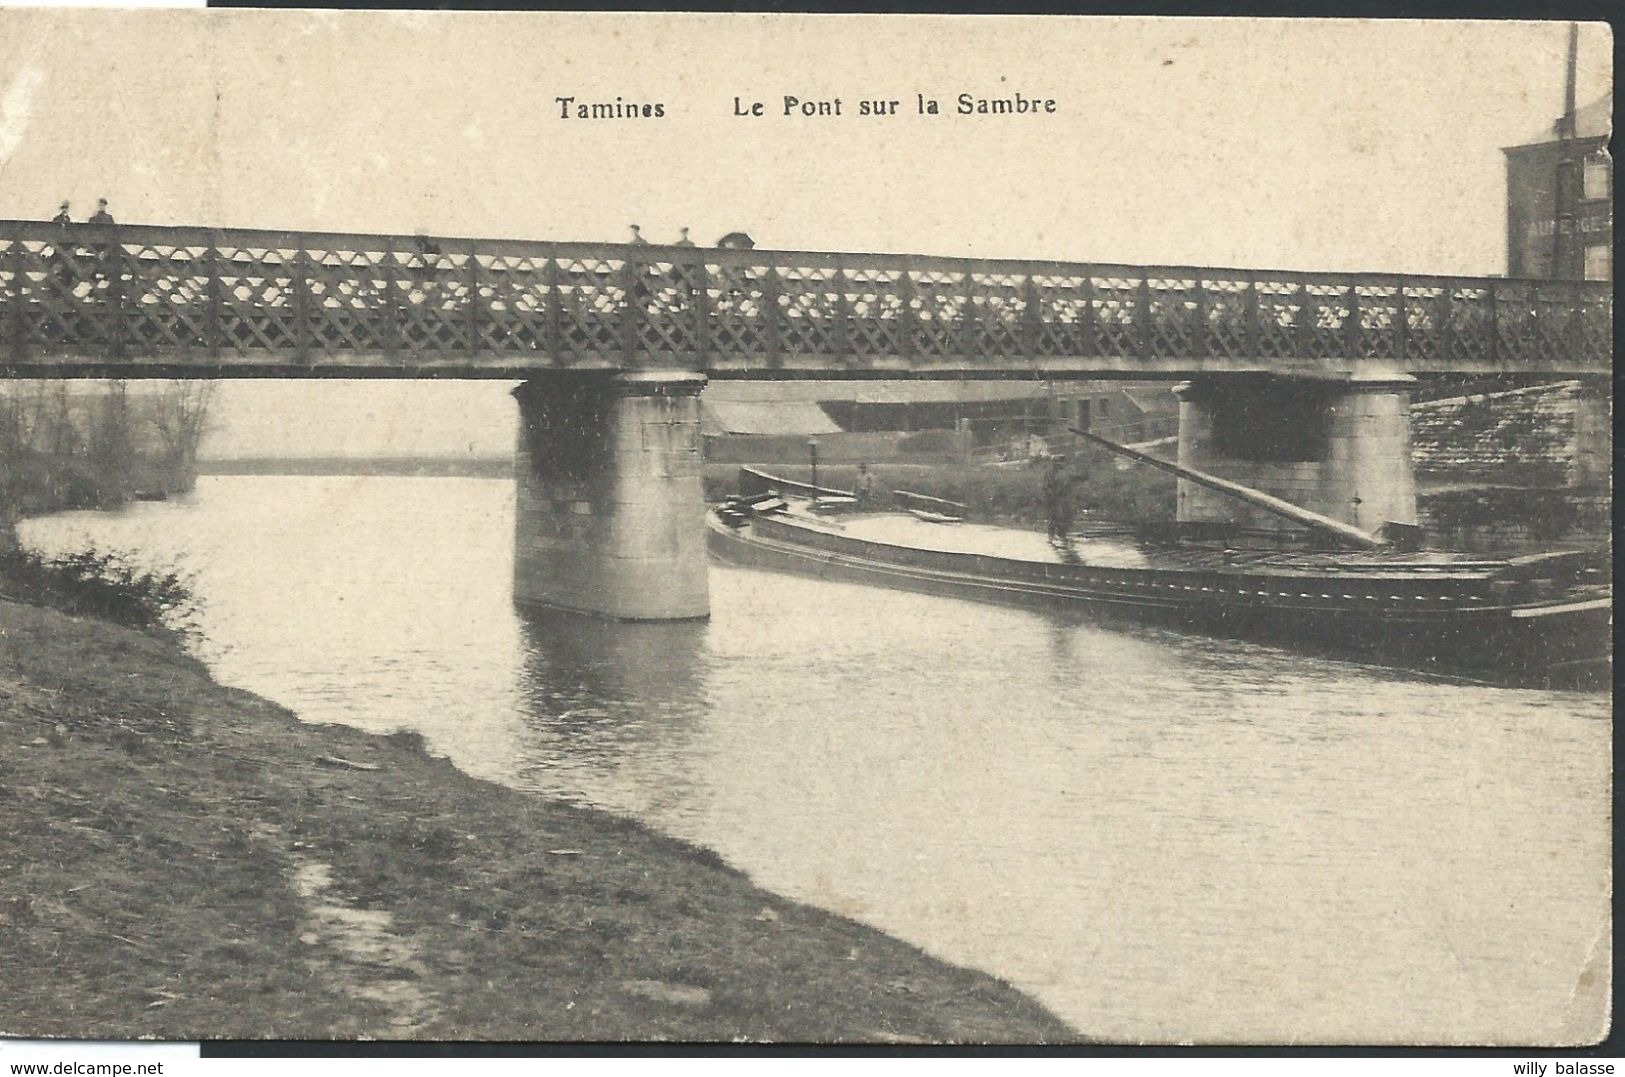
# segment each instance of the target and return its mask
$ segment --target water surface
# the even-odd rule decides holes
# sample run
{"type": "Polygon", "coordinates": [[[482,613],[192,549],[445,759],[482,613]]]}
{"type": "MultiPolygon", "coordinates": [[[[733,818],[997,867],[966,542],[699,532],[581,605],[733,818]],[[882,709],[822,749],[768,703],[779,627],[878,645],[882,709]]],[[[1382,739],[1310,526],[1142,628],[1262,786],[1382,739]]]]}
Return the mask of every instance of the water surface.
{"type": "Polygon", "coordinates": [[[1152,628],[1098,627],[1083,619],[713,565],[708,624],[618,625],[567,616],[521,616],[509,601],[513,500],[510,480],[207,476],[189,499],[29,522],[24,538],[47,550],[94,544],[193,572],[203,601],[197,650],[222,680],[274,698],[310,721],[419,731],[470,774],[622,812],[715,849],[762,885],[882,927],[944,958],[994,972],[1030,992],[1086,1034],[1122,1040],[1545,1041],[1595,1030],[1608,968],[1610,706],[1607,695],[1477,687],[1152,628]]]}

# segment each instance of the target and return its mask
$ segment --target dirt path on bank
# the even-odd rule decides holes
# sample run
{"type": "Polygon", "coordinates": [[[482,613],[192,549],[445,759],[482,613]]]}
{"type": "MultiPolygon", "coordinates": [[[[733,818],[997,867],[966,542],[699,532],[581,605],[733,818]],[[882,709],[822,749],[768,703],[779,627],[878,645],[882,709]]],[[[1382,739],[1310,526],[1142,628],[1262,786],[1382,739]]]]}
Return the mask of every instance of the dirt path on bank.
{"type": "Polygon", "coordinates": [[[0,601],[0,1034],[86,1038],[282,1038],[1059,1042],[1077,1034],[1023,995],[992,977],[946,965],[876,931],[762,891],[710,853],[623,819],[481,783],[424,754],[416,736],[378,737],[344,727],[304,725],[270,702],[217,685],[168,638],[0,601]]]}

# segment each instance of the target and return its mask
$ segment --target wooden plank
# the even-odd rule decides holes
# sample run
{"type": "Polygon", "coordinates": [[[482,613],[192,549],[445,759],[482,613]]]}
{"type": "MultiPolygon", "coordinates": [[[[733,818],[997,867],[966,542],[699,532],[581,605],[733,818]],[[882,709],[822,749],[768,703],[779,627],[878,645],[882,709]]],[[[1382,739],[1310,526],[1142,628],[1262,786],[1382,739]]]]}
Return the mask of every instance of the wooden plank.
{"type": "Polygon", "coordinates": [[[1103,446],[1111,451],[1233,497],[1362,549],[1379,549],[1387,546],[1382,540],[1360,529],[1291,504],[1285,501],[1241,485],[1119,445],[1100,436],[1080,429],[1070,428],[1071,432],[1103,446]]]}

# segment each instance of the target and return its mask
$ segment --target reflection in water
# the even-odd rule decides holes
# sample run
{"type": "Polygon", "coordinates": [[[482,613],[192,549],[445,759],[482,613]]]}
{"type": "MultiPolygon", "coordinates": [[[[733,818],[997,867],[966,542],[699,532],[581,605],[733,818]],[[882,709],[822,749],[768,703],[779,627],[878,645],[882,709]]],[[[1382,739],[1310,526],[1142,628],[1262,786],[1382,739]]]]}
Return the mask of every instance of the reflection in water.
{"type": "Polygon", "coordinates": [[[509,597],[513,491],[506,481],[445,479],[221,478],[204,480],[193,500],[31,522],[24,539],[54,550],[91,542],[191,568],[207,601],[200,652],[221,679],[280,700],[309,720],[417,730],[467,772],[606,808],[711,847],[766,886],[876,924],[948,959],[990,970],[1027,989],[1087,1034],[1126,1039],[1339,1040],[1534,1039],[1563,1035],[1553,1011],[1586,1012],[1573,998],[1582,969],[1607,984],[1609,701],[1606,696],[1457,685],[1245,643],[724,567],[712,569],[713,618],[706,624],[622,625],[557,614],[518,615],[509,597]]]}
{"type": "MultiPolygon", "coordinates": [[[[615,774],[625,769],[637,770],[639,760],[680,758],[695,721],[705,708],[701,676],[706,625],[695,622],[624,624],[565,611],[519,610],[523,642],[519,697],[527,732],[518,774],[521,781],[544,782],[564,797],[591,802],[589,777],[578,790],[560,782],[560,775],[580,773],[615,774]]],[[[643,790],[625,789],[611,802],[621,810],[643,812],[660,803],[680,802],[692,794],[692,784],[677,770],[643,790]]]]}
{"type": "Polygon", "coordinates": [[[525,692],[533,716],[547,712],[561,687],[603,704],[615,704],[662,713],[697,709],[701,702],[700,675],[706,626],[701,622],[649,623],[622,623],[560,611],[523,609],[520,614],[524,640],[525,692]]]}

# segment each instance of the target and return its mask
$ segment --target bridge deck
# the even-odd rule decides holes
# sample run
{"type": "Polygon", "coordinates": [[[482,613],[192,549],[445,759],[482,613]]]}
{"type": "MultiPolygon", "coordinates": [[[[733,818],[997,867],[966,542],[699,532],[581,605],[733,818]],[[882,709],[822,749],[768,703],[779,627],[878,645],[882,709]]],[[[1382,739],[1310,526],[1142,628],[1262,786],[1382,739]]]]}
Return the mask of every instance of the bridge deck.
{"type": "Polygon", "coordinates": [[[1274,271],[390,236],[0,221],[0,361],[12,375],[111,374],[357,374],[522,377],[549,370],[644,367],[698,368],[718,377],[1080,375],[1172,376],[1216,371],[1341,372],[1375,364],[1409,371],[1611,373],[1612,290],[1606,283],[1274,271]]]}

